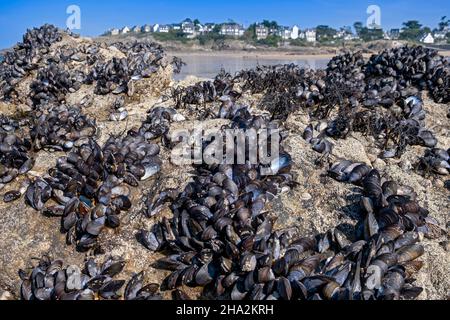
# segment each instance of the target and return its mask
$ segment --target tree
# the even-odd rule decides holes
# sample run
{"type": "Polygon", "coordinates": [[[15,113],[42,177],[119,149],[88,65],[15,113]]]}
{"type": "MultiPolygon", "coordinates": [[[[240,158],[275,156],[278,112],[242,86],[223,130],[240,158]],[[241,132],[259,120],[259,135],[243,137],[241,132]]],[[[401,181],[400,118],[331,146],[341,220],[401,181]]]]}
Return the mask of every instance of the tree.
{"type": "Polygon", "coordinates": [[[256,25],[257,24],[253,23],[245,31],[243,37],[246,41],[254,41],[257,39],[256,34],[256,25]]]}
{"type": "Polygon", "coordinates": [[[412,41],[418,41],[427,34],[432,33],[432,30],[428,27],[421,24],[416,20],[411,20],[404,23],[403,24],[402,32],[400,36],[400,39],[412,41]]]}
{"type": "Polygon", "coordinates": [[[354,28],[357,35],[359,36],[361,35],[361,31],[365,28],[364,27],[362,22],[355,22],[354,24],[354,28]]]}
{"type": "Polygon", "coordinates": [[[318,27],[317,25],[316,31],[318,40],[324,42],[326,41],[330,41],[334,39],[334,35],[338,34],[336,33],[338,32],[334,29],[328,26],[324,25],[319,25],[318,27]]]}
{"type": "Polygon", "coordinates": [[[262,25],[270,30],[272,29],[277,30],[278,30],[279,26],[279,24],[275,21],[263,20],[262,25]]]}
{"type": "Polygon", "coordinates": [[[224,25],[222,24],[217,24],[215,25],[214,26],[212,31],[213,32],[211,33],[220,34],[222,26],[224,25]]]}
{"type": "Polygon", "coordinates": [[[195,19],[193,22],[194,25],[199,25],[202,23],[198,20],[200,19],[195,19]]]}
{"type": "Polygon", "coordinates": [[[418,23],[420,22],[416,20],[409,20],[411,21],[404,22],[403,25],[402,32],[400,36],[401,39],[406,40],[419,40],[422,34],[422,24],[418,23]]]}
{"type": "Polygon", "coordinates": [[[438,30],[440,31],[444,31],[445,29],[449,27],[450,23],[450,20],[447,20],[447,16],[443,16],[441,19],[440,23],[438,24],[439,28],[438,30]]]}
{"type": "Polygon", "coordinates": [[[364,26],[362,22],[355,22],[353,26],[357,35],[364,41],[371,41],[383,39],[383,30],[379,28],[370,28],[370,29],[364,26]]]}

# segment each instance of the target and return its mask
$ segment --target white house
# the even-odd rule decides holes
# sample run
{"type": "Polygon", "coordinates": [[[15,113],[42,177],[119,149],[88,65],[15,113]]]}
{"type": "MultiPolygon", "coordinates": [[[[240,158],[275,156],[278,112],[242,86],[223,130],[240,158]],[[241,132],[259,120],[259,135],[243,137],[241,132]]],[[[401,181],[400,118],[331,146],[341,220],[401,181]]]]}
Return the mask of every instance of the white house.
{"type": "Polygon", "coordinates": [[[295,40],[299,38],[300,29],[299,28],[297,25],[294,25],[291,32],[291,39],[295,40]]]}
{"type": "Polygon", "coordinates": [[[305,31],[305,37],[307,42],[311,42],[312,43],[316,42],[317,34],[316,35],[316,30],[312,29],[309,29],[305,31]]]}
{"type": "Polygon", "coordinates": [[[245,31],[242,25],[237,24],[233,23],[235,24],[226,24],[222,25],[220,33],[221,35],[237,37],[243,36],[245,31]]]}
{"type": "Polygon", "coordinates": [[[421,40],[421,42],[425,43],[426,44],[434,44],[435,40],[432,34],[430,32],[428,35],[424,36],[421,40]]]}
{"type": "Polygon", "coordinates": [[[168,25],[162,25],[160,26],[159,27],[159,31],[157,32],[164,33],[169,33],[170,29],[170,26],[168,25]]]}
{"type": "Polygon", "coordinates": [[[179,24],[172,24],[173,31],[174,30],[178,31],[182,30],[182,26],[179,24]]]}
{"type": "Polygon", "coordinates": [[[203,25],[204,29],[204,33],[208,33],[213,31],[215,27],[215,24],[213,23],[207,23],[203,25]]]}
{"type": "Polygon", "coordinates": [[[120,34],[120,30],[116,28],[114,28],[110,30],[110,35],[115,36],[119,35],[120,34]]]}
{"type": "Polygon", "coordinates": [[[291,39],[292,31],[290,28],[286,27],[281,27],[279,31],[278,30],[278,35],[284,40],[286,40],[291,39]]]}
{"type": "Polygon", "coordinates": [[[150,33],[152,30],[152,26],[147,24],[142,27],[142,32],[145,33],[150,33]]]}
{"type": "Polygon", "coordinates": [[[140,33],[141,31],[141,27],[137,25],[132,28],[132,32],[136,33],[140,33]]]}
{"type": "Polygon", "coordinates": [[[159,32],[160,25],[159,24],[155,24],[153,27],[153,32],[156,32],[154,33],[159,32]]]}
{"type": "Polygon", "coordinates": [[[187,22],[183,22],[181,28],[182,26],[182,31],[189,36],[190,35],[195,35],[195,25],[191,22],[189,22],[185,21],[187,22]]]}
{"type": "Polygon", "coordinates": [[[347,34],[344,36],[344,40],[347,41],[352,41],[357,40],[360,38],[357,35],[353,34],[347,34]]]}
{"type": "Polygon", "coordinates": [[[268,28],[263,26],[264,25],[257,25],[255,29],[256,35],[256,36],[258,40],[265,39],[267,38],[269,34],[269,30],[268,28]]]}
{"type": "Polygon", "coordinates": [[[447,37],[448,31],[444,30],[445,31],[438,31],[434,33],[434,39],[437,40],[441,41],[446,39],[447,37]]]}
{"type": "Polygon", "coordinates": [[[126,26],[122,28],[120,33],[122,34],[126,34],[130,32],[131,31],[129,27],[126,26]]]}

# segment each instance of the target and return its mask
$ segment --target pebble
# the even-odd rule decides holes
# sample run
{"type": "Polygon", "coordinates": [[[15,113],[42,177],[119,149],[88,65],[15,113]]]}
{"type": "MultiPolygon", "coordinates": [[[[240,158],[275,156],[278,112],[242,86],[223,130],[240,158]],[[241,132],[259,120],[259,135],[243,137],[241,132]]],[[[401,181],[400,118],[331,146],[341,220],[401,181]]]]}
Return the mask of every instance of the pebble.
{"type": "Polygon", "coordinates": [[[432,181],[428,179],[426,179],[422,182],[422,186],[426,188],[431,188],[433,185],[432,181]]]}
{"type": "Polygon", "coordinates": [[[400,168],[404,170],[405,171],[409,171],[413,169],[413,167],[410,161],[408,160],[402,160],[399,164],[400,168]]]}
{"type": "Polygon", "coordinates": [[[440,243],[442,247],[443,247],[445,251],[449,252],[450,250],[450,241],[445,241],[440,243]]]}
{"type": "Polygon", "coordinates": [[[12,293],[8,291],[3,291],[5,292],[1,292],[0,297],[0,301],[10,301],[15,300],[13,295],[12,293]]]}
{"type": "Polygon", "coordinates": [[[435,179],[434,182],[434,186],[437,188],[444,188],[445,185],[443,181],[439,179],[435,179]]]}
{"type": "Polygon", "coordinates": [[[308,201],[312,199],[312,198],[311,194],[307,193],[303,193],[301,196],[301,200],[306,201],[308,201]]]}
{"type": "Polygon", "coordinates": [[[374,163],[378,158],[377,156],[372,154],[368,154],[367,156],[371,163],[374,163]]]}
{"type": "Polygon", "coordinates": [[[376,159],[373,163],[373,167],[379,170],[384,170],[386,167],[386,162],[381,159],[376,159]]]}

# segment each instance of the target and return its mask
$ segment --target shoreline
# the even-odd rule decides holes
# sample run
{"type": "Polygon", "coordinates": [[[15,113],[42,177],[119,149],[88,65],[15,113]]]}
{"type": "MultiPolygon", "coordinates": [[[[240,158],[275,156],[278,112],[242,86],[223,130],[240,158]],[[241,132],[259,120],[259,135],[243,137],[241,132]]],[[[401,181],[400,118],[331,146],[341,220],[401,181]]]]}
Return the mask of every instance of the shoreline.
{"type": "Polygon", "coordinates": [[[181,57],[185,56],[208,57],[219,57],[253,59],[255,58],[260,59],[274,60],[279,59],[293,60],[310,59],[329,59],[333,58],[337,54],[325,54],[321,53],[317,54],[306,54],[296,53],[291,51],[281,52],[253,51],[208,51],[180,51],[168,50],[166,55],[173,56],[177,56],[181,57]]]}
{"type": "MultiPolygon", "coordinates": [[[[319,53],[315,54],[311,53],[307,54],[290,51],[280,51],[276,52],[272,51],[247,51],[243,50],[241,51],[237,50],[229,51],[212,51],[194,50],[190,51],[186,50],[167,50],[166,52],[168,56],[176,56],[181,57],[185,56],[208,57],[218,57],[252,59],[256,58],[261,59],[274,60],[278,59],[293,60],[307,60],[312,59],[323,60],[330,59],[339,54],[340,53],[330,54],[319,53]]],[[[445,50],[437,52],[441,55],[445,57],[450,57],[450,50],[445,50]]],[[[363,53],[364,58],[369,58],[373,55],[370,53],[363,53]]]]}

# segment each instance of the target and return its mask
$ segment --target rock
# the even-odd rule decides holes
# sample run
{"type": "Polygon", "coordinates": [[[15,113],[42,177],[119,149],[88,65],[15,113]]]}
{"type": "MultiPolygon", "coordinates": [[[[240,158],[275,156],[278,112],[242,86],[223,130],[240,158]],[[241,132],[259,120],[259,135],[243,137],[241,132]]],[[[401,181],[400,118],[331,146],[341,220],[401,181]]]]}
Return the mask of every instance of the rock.
{"type": "Polygon", "coordinates": [[[409,171],[413,169],[413,167],[410,161],[406,159],[404,160],[402,160],[399,164],[400,168],[405,171],[409,171]]]}
{"type": "Polygon", "coordinates": [[[355,137],[349,136],[344,140],[332,141],[336,145],[333,149],[333,153],[336,157],[349,160],[356,162],[363,162],[361,163],[371,164],[371,161],[366,153],[364,145],[357,139],[355,137]]]}
{"type": "Polygon", "coordinates": [[[444,241],[439,244],[444,248],[444,249],[446,252],[450,252],[450,241],[444,241]]]}
{"type": "Polygon", "coordinates": [[[307,193],[303,193],[301,196],[301,200],[306,201],[308,201],[312,199],[312,198],[311,194],[307,193]]]}
{"type": "Polygon", "coordinates": [[[379,159],[377,158],[373,163],[373,167],[379,170],[383,171],[386,167],[386,162],[381,159],[379,159]]]}
{"type": "Polygon", "coordinates": [[[7,291],[3,291],[3,293],[0,289],[0,301],[7,301],[14,300],[15,297],[14,296],[11,292],[7,291]]]}
{"type": "Polygon", "coordinates": [[[439,179],[435,179],[433,182],[433,185],[437,188],[444,188],[445,185],[443,181],[439,179]]]}

